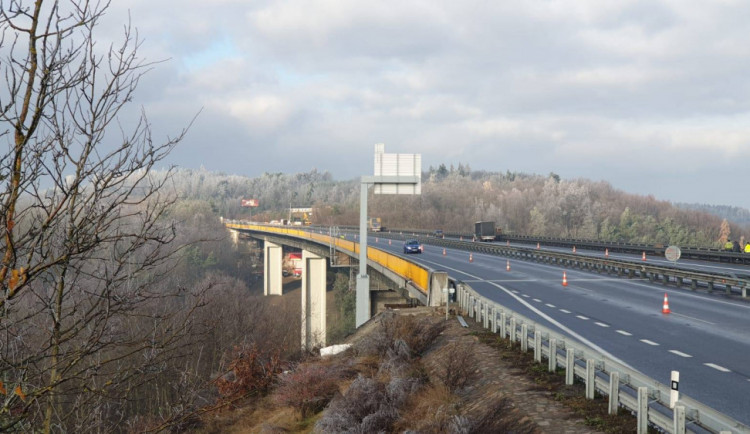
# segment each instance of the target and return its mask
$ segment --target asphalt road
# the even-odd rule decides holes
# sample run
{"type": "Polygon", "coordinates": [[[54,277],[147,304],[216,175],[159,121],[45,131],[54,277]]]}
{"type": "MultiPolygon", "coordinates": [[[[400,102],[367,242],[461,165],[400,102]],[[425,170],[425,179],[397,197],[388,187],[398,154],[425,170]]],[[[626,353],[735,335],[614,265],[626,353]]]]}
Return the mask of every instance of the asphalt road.
{"type": "MultiPolygon", "coordinates": [[[[529,318],[542,323],[591,346],[665,384],[669,384],[671,370],[680,370],[680,391],[750,426],[750,407],[746,398],[750,393],[750,303],[717,293],[709,294],[650,283],[646,280],[620,278],[571,269],[566,271],[569,285],[564,288],[561,284],[563,268],[539,263],[511,260],[511,271],[506,271],[507,258],[475,253],[470,264],[468,251],[448,249],[443,257],[441,247],[426,245],[424,254],[409,254],[408,258],[431,268],[447,271],[451,277],[465,282],[480,293],[529,318]],[[664,293],[668,294],[671,314],[662,314],[664,293]]],[[[404,256],[402,242],[394,240],[391,246],[382,237],[377,244],[373,236],[369,242],[371,246],[404,256]]],[[[691,261],[682,263],[686,268],[703,267],[747,270],[747,267],[691,261]]],[[[618,255],[609,256],[633,259],[633,255],[618,255]]],[[[668,262],[663,259],[649,258],[647,260],[668,262]]]]}

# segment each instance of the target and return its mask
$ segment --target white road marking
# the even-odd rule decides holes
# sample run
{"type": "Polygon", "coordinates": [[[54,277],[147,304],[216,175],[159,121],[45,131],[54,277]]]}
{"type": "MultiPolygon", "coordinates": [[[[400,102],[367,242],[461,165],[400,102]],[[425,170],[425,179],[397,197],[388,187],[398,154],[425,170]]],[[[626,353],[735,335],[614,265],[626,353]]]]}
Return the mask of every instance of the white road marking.
{"type": "Polygon", "coordinates": [[[514,290],[512,290],[513,293],[518,294],[519,292],[520,291],[514,290]]]}
{"type": "Polygon", "coordinates": [[[534,298],[533,301],[537,302],[541,302],[541,300],[536,298],[534,298]]]}
{"type": "MultiPolygon", "coordinates": [[[[515,295],[507,288],[495,283],[487,282],[491,285],[495,286],[514,298],[535,313],[579,341],[587,345],[601,354],[608,357],[612,360],[632,369],[632,366],[609,352],[605,350],[598,345],[582,336],[571,329],[515,295]]],[[[471,278],[480,279],[478,276],[473,275],[461,270],[446,266],[437,262],[424,260],[424,262],[438,265],[442,268],[471,277],[471,278]]]]}
{"type": "Polygon", "coordinates": [[[569,314],[571,313],[571,311],[564,309],[560,309],[560,311],[564,313],[569,314]]]}
{"type": "Polygon", "coordinates": [[[645,339],[641,339],[640,341],[646,344],[653,346],[659,346],[659,344],[655,342],[645,339]]]}
{"type": "Polygon", "coordinates": [[[595,324],[601,327],[602,327],[606,328],[611,327],[607,324],[599,322],[595,322],[595,324]]]}
{"type": "Polygon", "coordinates": [[[525,298],[529,298],[530,296],[526,294],[520,294],[525,298]]]}
{"type": "Polygon", "coordinates": [[[582,315],[577,315],[576,317],[583,320],[588,320],[589,318],[582,315]]]}
{"type": "Polygon", "coordinates": [[[691,358],[692,356],[688,354],[681,352],[677,350],[669,350],[669,352],[670,352],[677,355],[681,357],[687,358],[691,358]]]}
{"type": "Polygon", "coordinates": [[[716,323],[715,323],[697,318],[673,312],[671,313],[674,315],[675,315],[683,317],[697,321],[713,325],[716,325],[716,323]]]}
{"type": "Polygon", "coordinates": [[[546,306],[547,306],[551,308],[555,308],[556,306],[552,304],[547,303],[546,306]]]}
{"type": "Polygon", "coordinates": [[[632,334],[626,331],[622,330],[616,330],[616,332],[622,335],[627,336],[632,336],[632,334]]]}
{"type": "Polygon", "coordinates": [[[705,363],[704,365],[720,371],[723,372],[730,372],[732,371],[724,367],[711,363],[705,363]]]}

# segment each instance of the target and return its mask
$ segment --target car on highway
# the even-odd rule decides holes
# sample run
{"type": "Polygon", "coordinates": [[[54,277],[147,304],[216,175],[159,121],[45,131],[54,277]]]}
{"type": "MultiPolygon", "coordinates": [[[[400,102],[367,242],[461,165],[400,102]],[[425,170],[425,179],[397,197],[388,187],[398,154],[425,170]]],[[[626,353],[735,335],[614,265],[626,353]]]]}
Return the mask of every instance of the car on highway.
{"type": "Polygon", "coordinates": [[[444,235],[443,230],[439,229],[438,229],[434,231],[433,236],[437,237],[438,238],[444,238],[444,235]]]}
{"type": "Polygon", "coordinates": [[[417,240],[411,239],[413,240],[407,240],[404,244],[404,252],[405,254],[412,253],[422,253],[423,248],[419,241],[417,240]]]}

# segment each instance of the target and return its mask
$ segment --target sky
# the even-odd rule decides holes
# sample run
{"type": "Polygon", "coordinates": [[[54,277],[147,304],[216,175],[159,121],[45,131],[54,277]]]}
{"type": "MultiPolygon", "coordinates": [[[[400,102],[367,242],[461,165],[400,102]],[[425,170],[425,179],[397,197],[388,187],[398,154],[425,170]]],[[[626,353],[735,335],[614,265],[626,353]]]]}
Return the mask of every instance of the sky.
{"type": "Polygon", "coordinates": [[[424,170],[440,164],[468,164],[472,170],[511,171],[608,181],[617,189],[670,201],[750,207],[750,75],[749,2],[728,0],[569,1],[269,0],[132,0],[114,2],[100,28],[103,41],[117,38],[129,17],[142,41],[139,56],[159,63],[142,79],[132,106],[146,111],[157,139],[176,133],[198,115],[184,141],[171,153],[167,163],[254,177],[266,172],[329,171],[337,180],[372,175],[374,144],[383,142],[387,153],[421,153],[424,170]]]}

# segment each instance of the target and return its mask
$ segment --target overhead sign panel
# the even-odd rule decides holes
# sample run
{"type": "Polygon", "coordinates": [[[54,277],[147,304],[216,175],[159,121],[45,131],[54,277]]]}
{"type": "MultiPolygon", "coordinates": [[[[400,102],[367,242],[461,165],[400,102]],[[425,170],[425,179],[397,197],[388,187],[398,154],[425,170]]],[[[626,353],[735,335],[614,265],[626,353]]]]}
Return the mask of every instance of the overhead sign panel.
{"type": "Polygon", "coordinates": [[[387,182],[376,182],[374,185],[374,194],[405,194],[410,195],[421,194],[421,154],[388,154],[384,153],[384,144],[377,144],[375,148],[374,171],[375,178],[381,177],[387,182]],[[402,179],[405,180],[414,178],[418,178],[416,183],[404,182],[398,182],[402,179]]]}

